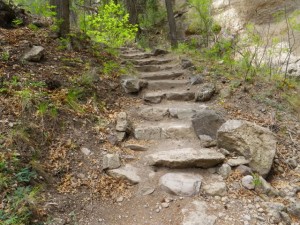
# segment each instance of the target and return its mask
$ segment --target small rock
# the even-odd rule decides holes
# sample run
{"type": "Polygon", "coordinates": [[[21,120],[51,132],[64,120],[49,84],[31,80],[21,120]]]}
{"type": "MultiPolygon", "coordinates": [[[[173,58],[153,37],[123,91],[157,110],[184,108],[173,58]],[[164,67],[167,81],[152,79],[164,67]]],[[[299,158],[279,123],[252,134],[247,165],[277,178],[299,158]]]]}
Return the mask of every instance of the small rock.
{"type": "Polygon", "coordinates": [[[80,149],[83,154],[87,155],[87,156],[91,154],[91,151],[87,148],[83,147],[80,149]]]}
{"type": "Polygon", "coordinates": [[[118,154],[108,154],[103,157],[103,163],[102,161],[103,167],[103,169],[115,169],[120,167],[121,165],[120,158],[118,154]]]}
{"type": "Polygon", "coordinates": [[[255,186],[255,190],[258,192],[266,194],[269,196],[277,196],[279,195],[279,191],[274,188],[261,176],[258,177],[259,180],[257,185],[255,186]]]}
{"type": "Polygon", "coordinates": [[[168,192],[172,194],[186,196],[191,196],[195,195],[199,192],[201,184],[202,177],[198,175],[191,174],[185,173],[168,173],[161,177],[159,182],[162,188],[168,192]]]}
{"type": "Polygon", "coordinates": [[[116,132],[115,134],[117,139],[117,143],[120,142],[124,141],[126,137],[126,132],[116,132]]]}
{"type": "Polygon", "coordinates": [[[147,188],[143,190],[142,193],[143,196],[150,195],[155,191],[155,188],[147,188]]]}
{"type": "Polygon", "coordinates": [[[115,135],[110,134],[110,135],[107,136],[107,139],[110,144],[114,145],[118,144],[119,141],[118,140],[119,138],[115,135]]]}
{"type": "Polygon", "coordinates": [[[120,112],[117,117],[117,119],[116,130],[121,132],[125,132],[129,130],[129,123],[127,119],[127,114],[124,112],[120,112]]]}
{"type": "Polygon", "coordinates": [[[158,208],[155,210],[158,214],[160,211],[160,209],[158,208]]]}
{"type": "Polygon", "coordinates": [[[124,198],[122,195],[121,197],[117,198],[116,201],[117,202],[123,202],[124,198]]]}
{"type": "Polygon", "coordinates": [[[152,52],[153,56],[156,56],[168,54],[168,51],[161,49],[154,49],[152,52]]]}
{"type": "Polygon", "coordinates": [[[229,165],[233,167],[236,166],[247,164],[251,161],[244,158],[246,157],[241,156],[240,157],[229,159],[227,162],[229,165]]]}
{"type": "Polygon", "coordinates": [[[107,171],[109,175],[114,176],[112,177],[122,178],[127,180],[133,184],[135,184],[139,183],[141,179],[139,175],[138,174],[138,169],[128,164],[123,167],[107,171]]]}
{"type": "Polygon", "coordinates": [[[286,160],[286,163],[293,169],[297,167],[298,165],[298,163],[296,159],[294,158],[290,158],[286,160]]]}
{"type": "Polygon", "coordinates": [[[249,175],[245,176],[244,176],[241,181],[242,181],[242,184],[246,189],[251,190],[255,189],[255,185],[253,180],[254,180],[253,176],[249,175]]]}
{"type": "Polygon", "coordinates": [[[198,101],[200,102],[209,101],[211,99],[215,92],[216,91],[215,86],[214,84],[206,84],[204,85],[200,88],[198,92],[195,93],[195,101],[198,102],[198,101]]]}
{"type": "Polygon", "coordinates": [[[190,83],[191,85],[195,85],[203,83],[204,81],[203,77],[201,75],[197,75],[195,76],[191,76],[190,79],[190,83]]]}
{"type": "Polygon", "coordinates": [[[44,48],[41,46],[33,46],[23,57],[24,60],[33,62],[37,62],[41,61],[41,60],[44,56],[44,48]]]}
{"type": "Polygon", "coordinates": [[[182,69],[186,69],[195,65],[188,59],[182,59],[181,61],[181,65],[182,69]]]}
{"type": "Polygon", "coordinates": [[[121,84],[126,93],[137,93],[140,91],[142,84],[141,86],[141,81],[139,79],[133,78],[126,78],[121,81],[121,84]]]}
{"type": "Polygon", "coordinates": [[[125,144],[124,147],[127,148],[128,148],[135,151],[146,151],[149,150],[145,147],[141,145],[135,144],[125,144]]]}
{"type": "Polygon", "coordinates": [[[288,207],[288,212],[299,219],[300,219],[300,202],[299,200],[295,202],[290,204],[288,207]]]}
{"type": "Polygon", "coordinates": [[[224,179],[228,178],[228,177],[230,174],[232,170],[230,166],[231,165],[225,164],[224,164],[219,168],[218,172],[224,179]]]}
{"type": "Polygon", "coordinates": [[[237,172],[241,174],[242,175],[251,175],[253,173],[252,169],[244,165],[240,165],[234,170],[237,172]]]}
{"type": "Polygon", "coordinates": [[[168,208],[170,204],[166,202],[162,202],[164,203],[161,203],[161,206],[164,208],[168,208]]]}
{"type": "Polygon", "coordinates": [[[227,194],[227,190],[225,182],[213,182],[215,183],[208,184],[203,187],[204,192],[208,195],[213,196],[225,196],[227,194]]]}

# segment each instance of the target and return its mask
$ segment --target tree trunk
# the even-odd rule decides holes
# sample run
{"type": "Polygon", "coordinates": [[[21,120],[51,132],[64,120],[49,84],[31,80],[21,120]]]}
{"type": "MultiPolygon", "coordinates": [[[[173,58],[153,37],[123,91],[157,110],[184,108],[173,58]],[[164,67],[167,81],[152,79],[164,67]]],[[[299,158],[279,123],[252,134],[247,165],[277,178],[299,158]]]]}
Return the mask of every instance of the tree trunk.
{"type": "Polygon", "coordinates": [[[66,37],[66,35],[70,33],[70,4],[69,0],[50,0],[50,5],[56,6],[55,7],[55,9],[58,26],[58,35],[61,37],[66,37]]]}
{"type": "Polygon", "coordinates": [[[138,11],[137,7],[138,8],[137,4],[138,4],[136,0],[127,0],[125,1],[127,10],[129,14],[129,22],[134,25],[137,24],[138,24],[138,11]]]}
{"type": "Polygon", "coordinates": [[[170,32],[171,46],[174,48],[176,48],[178,45],[176,34],[176,24],[173,12],[172,4],[172,0],[165,0],[166,7],[167,11],[169,26],[170,32]]]}

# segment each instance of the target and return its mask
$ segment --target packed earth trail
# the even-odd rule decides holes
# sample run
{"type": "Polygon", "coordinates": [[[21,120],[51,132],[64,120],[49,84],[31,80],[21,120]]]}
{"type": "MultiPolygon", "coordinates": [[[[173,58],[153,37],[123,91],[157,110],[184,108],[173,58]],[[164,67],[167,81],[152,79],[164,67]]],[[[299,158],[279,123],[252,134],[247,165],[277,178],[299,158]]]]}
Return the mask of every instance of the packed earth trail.
{"type": "Polygon", "coordinates": [[[115,134],[108,139],[112,143],[118,143],[125,149],[134,153],[128,157],[117,154],[107,154],[103,156],[103,168],[108,175],[128,181],[132,186],[131,195],[120,196],[114,200],[114,204],[109,204],[93,202],[81,210],[85,215],[78,224],[100,225],[164,225],[168,224],[177,225],[230,225],[299,224],[296,217],[299,216],[299,202],[295,197],[299,191],[296,186],[291,186],[289,193],[291,201],[286,205],[279,201],[273,200],[280,194],[265,179],[271,168],[276,149],[276,137],[269,129],[261,127],[253,123],[240,120],[228,120],[225,113],[214,109],[211,99],[217,94],[215,85],[206,82],[203,76],[195,75],[193,65],[189,60],[178,58],[162,50],[158,49],[152,53],[147,53],[135,48],[122,48],[122,57],[125,63],[131,62],[139,73],[134,76],[121,76],[121,83],[126,93],[130,95],[133,100],[129,105],[124,103],[123,112],[119,113],[116,123],[115,134]]]}

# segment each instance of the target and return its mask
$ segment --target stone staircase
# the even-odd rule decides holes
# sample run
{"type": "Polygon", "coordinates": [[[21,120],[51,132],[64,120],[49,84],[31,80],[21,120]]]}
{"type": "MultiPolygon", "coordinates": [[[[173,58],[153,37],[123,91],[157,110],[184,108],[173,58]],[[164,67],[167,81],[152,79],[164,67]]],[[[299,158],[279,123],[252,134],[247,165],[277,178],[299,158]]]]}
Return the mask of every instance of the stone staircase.
{"type": "MultiPolygon", "coordinates": [[[[169,54],[155,56],[150,53],[145,53],[133,48],[123,48],[121,56],[123,60],[132,63],[138,72],[138,77],[125,77],[122,84],[126,92],[136,94],[145,101],[143,105],[134,106],[126,109],[128,119],[132,124],[132,132],[131,139],[122,145],[136,152],[137,159],[119,168],[108,170],[109,175],[126,179],[133,184],[137,185],[139,190],[149,187],[159,195],[172,194],[183,196],[194,196],[199,193],[204,170],[214,167],[220,164],[225,160],[225,156],[216,149],[202,147],[201,142],[197,136],[192,125],[191,118],[209,107],[197,99],[197,92],[206,91],[205,85],[202,81],[195,85],[192,84],[191,79],[193,78],[190,70],[182,68],[178,59],[174,58],[169,54]],[[134,91],[126,90],[126,85],[130,86],[137,85],[134,91]],[[139,87],[142,82],[143,86],[139,87]]],[[[210,92],[214,92],[214,87],[211,88],[210,92]]],[[[212,97],[213,93],[206,100],[212,97]]]]}

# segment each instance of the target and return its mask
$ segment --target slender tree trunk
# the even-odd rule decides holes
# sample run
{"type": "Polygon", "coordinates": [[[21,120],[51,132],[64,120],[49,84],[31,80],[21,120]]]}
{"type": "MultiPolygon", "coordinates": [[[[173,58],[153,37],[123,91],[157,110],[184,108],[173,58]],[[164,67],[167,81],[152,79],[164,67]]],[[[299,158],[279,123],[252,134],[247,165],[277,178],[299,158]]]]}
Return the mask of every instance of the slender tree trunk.
{"type": "Polygon", "coordinates": [[[174,49],[175,48],[178,46],[178,43],[176,35],[176,24],[173,12],[172,4],[172,0],[165,0],[166,7],[167,11],[169,25],[170,33],[171,45],[174,49]]]}
{"type": "Polygon", "coordinates": [[[137,4],[138,4],[136,0],[127,0],[125,1],[127,10],[129,14],[129,22],[134,25],[137,24],[138,24],[138,11],[137,6],[138,8],[137,4]]]}
{"type": "Polygon", "coordinates": [[[68,0],[50,0],[50,5],[52,5],[56,7],[55,9],[58,26],[59,28],[58,33],[60,37],[66,37],[66,35],[70,33],[70,1],[68,0]]]}

